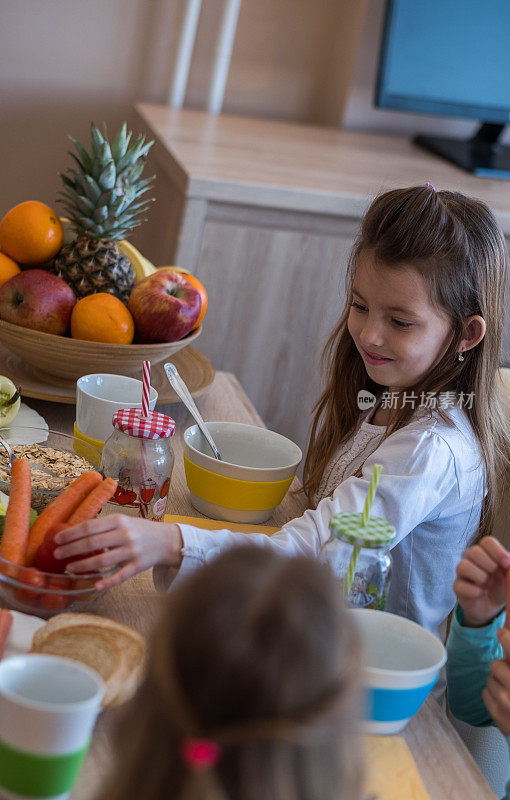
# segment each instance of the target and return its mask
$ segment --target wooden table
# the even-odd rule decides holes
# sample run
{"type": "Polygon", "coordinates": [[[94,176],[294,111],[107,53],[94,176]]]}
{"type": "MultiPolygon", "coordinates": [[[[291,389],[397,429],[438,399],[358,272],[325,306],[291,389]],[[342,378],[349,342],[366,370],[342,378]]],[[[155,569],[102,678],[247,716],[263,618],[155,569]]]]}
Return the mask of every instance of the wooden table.
{"type": "MultiPolygon", "coordinates": [[[[417,763],[422,778],[432,800],[496,800],[493,793],[455,731],[431,697],[408,725],[403,734],[417,763]]],[[[93,606],[93,611],[131,625],[148,634],[158,611],[160,600],[154,588],[150,571],[146,571],[110,591],[93,606]]],[[[209,390],[196,401],[205,420],[231,420],[256,424],[263,423],[236,379],[232,374],[218,372],[209,390]]],[[[92,745],[77,785],[72,795],[72,800],[90,800],[94,797],[111,765],[110,733],[117,712],[113,710],[102,713],[95,730],[92,745]]],[[[174,445],[176,459],[171,488],[172,513],[199,516],[190,504],[186,487],[182,459],[182,433],[190,423],[190,416],[181,404],[158,408],[173,416],[177,424],[174,445]]],[[[75,408],[32,400],[28,403],[44,416],[51,428],[71,433],[75,408]]],[[[280,525],[303,512],[306,503],[300,498],[288,494],[268,524],[280,525]]]]}

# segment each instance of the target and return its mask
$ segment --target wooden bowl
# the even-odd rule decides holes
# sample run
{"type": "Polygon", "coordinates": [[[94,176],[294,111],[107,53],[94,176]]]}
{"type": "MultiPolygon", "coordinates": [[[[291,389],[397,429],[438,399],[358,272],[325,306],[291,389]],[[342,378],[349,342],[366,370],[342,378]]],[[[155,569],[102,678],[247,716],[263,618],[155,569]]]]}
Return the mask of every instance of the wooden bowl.
{"type": "Polygon", "coordinates": [[[36,372],[68,380],[75,380],[85,374],[100,373],[111,373],[139,377],[143,360],[149,360],[153,366],[164,360],[195,341],[201,333],[201,326],[180,340],[169,343],[119,345],[86,341],[42,332],[19,326],[0,320],[0,341],[13,353],[31,365],[36,372]]]}

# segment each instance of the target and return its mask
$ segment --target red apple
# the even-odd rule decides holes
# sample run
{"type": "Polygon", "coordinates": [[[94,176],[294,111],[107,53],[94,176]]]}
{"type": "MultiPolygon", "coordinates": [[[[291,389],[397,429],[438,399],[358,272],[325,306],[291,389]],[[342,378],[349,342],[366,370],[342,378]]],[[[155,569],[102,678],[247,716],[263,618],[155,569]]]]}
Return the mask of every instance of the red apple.
{"type": "Polygon", "coordinates": [[[134,287],[129,298],[128,307],[135,321],[136,340],[143,343],[158,342],[171,342],[179,340],[193,329],[201,310],[201,300],[199,292],[181,275],[171,268],[161,268],[155,273],[144,279],[134,287]]]}
{"type": "Polygon", "coordinates": [[[76,298],[72,289],[65,281],[45,270],[37,269],[29,269],[18,274],[6,281],[0,289],[0,319],[20,326],[58,335],[64,335],[68,330],[71,312],[76,302],[76,298]]]}

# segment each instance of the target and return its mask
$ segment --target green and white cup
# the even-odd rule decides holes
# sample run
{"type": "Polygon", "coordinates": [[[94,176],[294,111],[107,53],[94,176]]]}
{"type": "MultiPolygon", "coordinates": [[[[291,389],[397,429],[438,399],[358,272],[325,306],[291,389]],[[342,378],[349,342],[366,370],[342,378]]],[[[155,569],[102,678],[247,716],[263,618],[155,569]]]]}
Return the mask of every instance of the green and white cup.
{"type": "Polygon", "coordinates": [[[0,662],[0,795],[11,800],[25,800],[39,798],[50,800],[66,800],[76,781],[89,746],[91,736],[105,690],[104,683],[98,674],[86,666],[68,659],[42,654],[15,655],[0,662]]]}

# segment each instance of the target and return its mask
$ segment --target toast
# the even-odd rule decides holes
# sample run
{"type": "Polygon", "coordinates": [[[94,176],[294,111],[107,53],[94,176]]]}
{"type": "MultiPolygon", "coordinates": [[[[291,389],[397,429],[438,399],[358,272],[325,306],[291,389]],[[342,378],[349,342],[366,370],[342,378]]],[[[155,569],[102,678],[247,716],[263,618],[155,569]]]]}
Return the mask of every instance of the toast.
{"type": "Polygon", "coordinates": [[[32,652],[44,652],[73,658],[90,666],[102,676],[107,686],[107,690],[102,706],[119,705],[131,697],[137,689],[143,672],[146,644],[146,638],[136,630],[109,619],[89,614],[64,613],[55,616],[34,634],[32,652]],[[114,670],[108,672],[113,663],[112,652],[121,653],[114,670]],[[105,669],[108,673],[105,678],[105,669]],[[107,670],[106,664],[110,665],[107,670]]]}
{"type": "Polygon", "coordinates": [[[112,704],[122,688],[122,684],[128,673],[125,657],[119,645],[104,632],[93,626],[82,625],[58,630],[49,633],[40,645],[32,647],[32,652],[58,656],[78,661],[95,670],[105,682],[106,690],[102,703],[105,707],[112,704]]]}

